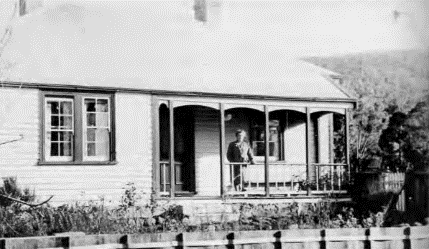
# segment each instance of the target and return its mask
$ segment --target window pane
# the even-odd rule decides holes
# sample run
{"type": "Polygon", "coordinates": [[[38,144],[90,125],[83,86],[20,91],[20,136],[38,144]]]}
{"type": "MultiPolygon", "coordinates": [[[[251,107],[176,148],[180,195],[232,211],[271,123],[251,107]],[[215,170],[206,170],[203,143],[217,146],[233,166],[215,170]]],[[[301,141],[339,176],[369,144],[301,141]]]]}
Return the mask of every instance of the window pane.
{"type": "Polygon", "coordinates": [[[58,114],[59,112],[59,105],[58,101],[48,101],[48,106],[50,109],[50,113],[54,114],[58,114]]]}
{"type": "Polygon", "coordinates": [[[96,147],[96,153],[98,157],[101,157],[108,161],[109,157],[109,150],[110,152],[109,145],[109,133],[107,129],[97,129],[96,134],[96,138],[97,142],[96,147]]]}
{"type": "Polygon", "coordinates": [[[72,102],[66,101],[62,102],[61,101],[60,108],[60,113],[63,114],[72,114],[72,102]]]}
{"type": "Polygon", "coordinates": [[[96,152],[97,156],[102,157],[106,160],[108,160],[109,150],[109,145],[108,141],[103,141],[105,142],[97,143],[96,146],[96,152]]]}
{"type": "Polygon", "coordinates": [[[97,155],[95,153],[95,143],[88,143],[87,146],[87,156],[93,156],[97,155]]]}
{"type": "Polygon", "coordinates": [[[97,129],[87,129],[87,141],[96,141],[95,138],[95,130],[97,129]]]}
{"type": "Polygon", "coordinates": [[[71,156],[71,143],[67,142],[69,143],[60,143],[59,150],[60,150],[59,152],[60,156],[71,156]]]}
{"type": "Polygon", "coordinates": [[[98,127],[109,127],[109,114],[107,113],[97,113],[97,120],[96,122],[98,127]]]}
{"type": "Polygon", "coordinates": [[[96,126],[96,114],[94,113],[89,113],[91,114],[87,114],[87,126],[96,126]]]}
{"type": "Polygon", "coordinates": [[[58,133],[60,132],[47,132],[47,136],[46,139],[49,140],[54,141],[58,141],[59,136],[58,133]]]}
{"type": "Polygon", "coordinates": [[[58,128],[59,124],[59,117],[57,116],[51,116],[51,128],[55,128],[54,129],[58,128]]]}
{"type": "Polygon", "coordinates": [[[60,123],[61,129],[72,129],[73,125],[72,126],[73,122],[73,117],[67,116],[61,116],[60,119],[60,123]]]}
{"type": "Polygon", "coordinates": [[[265,154],[265,148],[264,144],[266,143],[262,142],[259,142],[259,141],[254,143],[254,155],[257,156],[264,156],[265,154]]]}
{"type": "Polygon", "coordinates": [[[58,132],[60,135],[60,141],[65,142],[71,142],[72,140],[72,132],[58,132]]]}
{"type": "Polygon", "coordinates": [[[277,156],[275,152],[276,152],[276,143],[274,142],[270,142],[269,145],[269,156],[277,156]]]}
{"type": "Polygon", "coordinates": [[[97,129],[96,134],[96,141],[98,142],[102,142],[110,140],[107,138],[109,138],[109,134],[107,129],[97,129]]]}
{"type": "Polygon", "coordinates": [[[58,143],[52,142],[50,146],[50,156],[56,156],[60,155],[58,153],[58,143]]]}
{"type": "Polygon", "coordinates": [[[108,112],[108,100],[106,99],[98,99],[97,102],[96,111],[99,112],[108,112]]]}
{"type": "Polygon", "coordinates": [[[95,99],[85,98],[84,105],[85,103],[85,108],[87,112],[94,112],[96,111],[95,104],[95,99]]]}

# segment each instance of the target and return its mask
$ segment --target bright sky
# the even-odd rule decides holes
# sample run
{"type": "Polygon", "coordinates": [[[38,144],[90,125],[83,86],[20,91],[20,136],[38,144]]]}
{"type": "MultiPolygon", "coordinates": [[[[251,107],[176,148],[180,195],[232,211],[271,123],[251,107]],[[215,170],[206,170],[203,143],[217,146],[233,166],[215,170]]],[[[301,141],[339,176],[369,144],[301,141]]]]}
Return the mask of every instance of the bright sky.
{"type": "MultiPolygon", "coordinates": [[[[424,48],[429,47],[429,1],[418,0],[400,1],[370,1],[366,0],[356,1],[285,1],[245,1],[230,2],[229,17],[229,29],[233,30],[237,36],[250,37],[258,41],[262,41],[269,46],[294,56],[323,55],[338,54],[377,50],[424,48]],[[402,13],[395,22],[393,15],[394,9],[402,13]]],[[[0,29],[2,34],[13,4],[13,0],[0,0],[0,29]]]]}
{"type": "Polygon", "coordinates": [[[245,1],[241,1],[231,12],[242,26],[241,32],[245,34],[251,34],[258,39],[264,39],[269,36],[273,46],[291,53],[317,55],[366,51],[371,50],[382,50],[404,48],[423,48],[429,46],[429,1],[364,1],[279,1],[247,2],[247,8],[237,7],[245,1]],[[393,10],[405,12],[395,21],[393,17],[393,10]]]}

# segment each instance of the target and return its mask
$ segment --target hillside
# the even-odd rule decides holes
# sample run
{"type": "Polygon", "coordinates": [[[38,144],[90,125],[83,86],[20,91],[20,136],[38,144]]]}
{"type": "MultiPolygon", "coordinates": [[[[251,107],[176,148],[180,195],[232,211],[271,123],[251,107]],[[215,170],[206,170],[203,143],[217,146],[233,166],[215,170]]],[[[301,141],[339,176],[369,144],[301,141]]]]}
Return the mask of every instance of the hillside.
{"type": "Polygon", "coordinates": [[[405,112],[418,126],[414,128],[413,137],[414,145],[421,154],[429,156],[428,145],[429,135],[428,113],[429,107],[429,50],[410,50],[406,51],[396,51],[354,54],[328,57],[308,57],[303,60],[342,74],[343,78],[342,86],[356,96],[358,100],[358,106],[352,113],[351,125],[350,129],[351,139],[352,158],[355,166],[360,167],[375,156],[379,155],[378,140],[382,130],[386,128],[390,115],[397,111],[405,112]]]}
{"type": "Polygon", "coordinates": [[[409,110],[414,103],[429,93],[429,49],[427,50],[399,50],[395,51],[353,54],[340,56],[326,57],[311,57],[303,58],[303,60],[342,74],[344,77],[344,87],[354,93],[358,99],[366,97],[381,98],[386,98],[397,104],[399,109],[404,111],[409,110]]]}

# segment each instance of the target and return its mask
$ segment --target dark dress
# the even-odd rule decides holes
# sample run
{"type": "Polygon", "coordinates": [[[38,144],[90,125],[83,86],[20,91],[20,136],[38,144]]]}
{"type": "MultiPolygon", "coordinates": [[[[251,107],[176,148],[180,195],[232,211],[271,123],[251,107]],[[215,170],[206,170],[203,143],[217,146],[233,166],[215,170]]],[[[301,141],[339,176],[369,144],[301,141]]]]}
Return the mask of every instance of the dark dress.
{"type": "Polygon", "coordinates": [[[248,143],[243,141],[244,142],[239,143],[238,141],[234,141],[229,144],[227,154],[227,158],[229,162],[233,163],[242,162],[246,163],[246,164],[235,164],[233,167],[233,171],[232,173],[234,177],[233,181],[234,187],[237,190],[243,190],[243,186],[241,186],[241,168],[247,166],[247,163],[253,164],[254,162],[253,160],[254,158],[252,149],[248,143]]]}
{"type": "Polygon", "coordinates": [[[407,166],[404,158],[404,154],[408,152],[408,147],[407,149],[408,141],[408,135],[406,131],[393,127],[389,127],[383,131],[379,140],[378,144],[382,151],[382,164],[383,168],[388,169],[393,172],[397,172],[399,171],[404,172],[407,166]]]}

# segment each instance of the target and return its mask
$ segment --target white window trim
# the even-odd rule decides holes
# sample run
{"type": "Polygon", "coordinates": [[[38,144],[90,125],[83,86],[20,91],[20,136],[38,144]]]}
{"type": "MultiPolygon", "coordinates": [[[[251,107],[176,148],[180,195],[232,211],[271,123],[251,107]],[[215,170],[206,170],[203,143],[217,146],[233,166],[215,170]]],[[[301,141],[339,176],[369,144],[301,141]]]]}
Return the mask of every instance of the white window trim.
{"type": "MultiPolygon", "coordinates": [[[[47,162],[69,162],[73,161],[74,149],[74,136],[75,122],[74,103],[74,99],[72,98],[62,97],[63,98],[57,97],[46,97],[45,99],[43,108],[46,110],[47,105],[49,101],[66,102],[70,102],[72,103],[71,108],[72,126],[72,128],[68,130],[63,129],[61,130],[60,129],[56,130],[52,130],[50,126],[48,128],[49,121],[48,121],[52,116],[52,114],[48,115],[48,113],[44,112],[45,120],[43,133],[45,144],[44,142],[45,150],[44,149],[45,154],[44,157],[47,162]],[[52,139],[48,141],[47,137],[46,137],[48,132],[54,132],[52,131],[68,131],[72,133],[71,148],[71,156],[50,156],[50,152],[47,148],[51,146],[52,139]]],[[[60,113],[59,116],[61,116],[60,113]]]]}
{"type": "MultiPolygon", "coordinates": [[[[111,129],[111,117],[110,98],[106,97],[99,97],[86,96],[82,97],[82,135],[82,160],[85,161],[109,161],[110,159],[111,147],[110,149],[111,129]],[[88,127],[91,128],[91,126],[87,126],[87,120],[86,118],[87,112],[85,108],[85,99],[95,99],[95,104],[100,99],[107,100],[107,105],[108,111],[106,112],[108,116],[107,119],[108,123],[108,127],[102,126],[96,126],[93,128],[100,128],[107,129],[109,134],[108,138],[109,148],[108,154],[105,156],[88,156],[87,153],[87,146],[88,140],[87,142],[86,132],[88,128],[88,127]]],[[[93,112],[96,114],[96,125],[97,123],[97,113],[99,112],[93,112]]]]}

